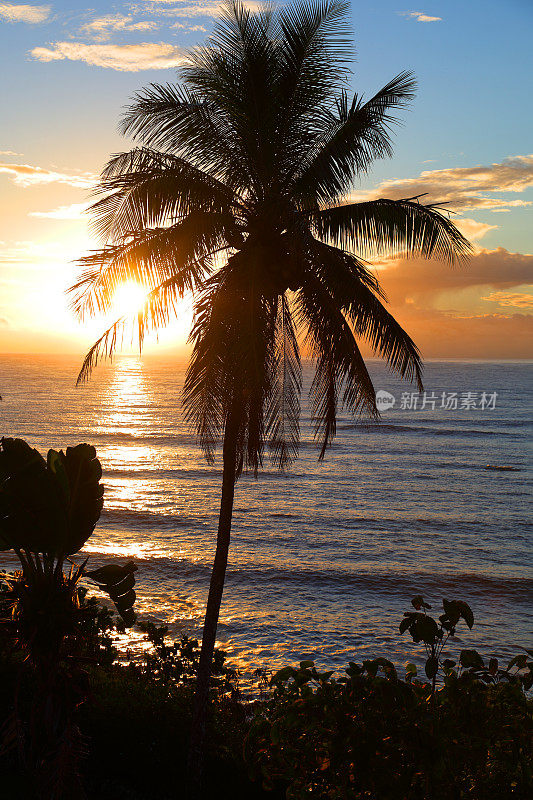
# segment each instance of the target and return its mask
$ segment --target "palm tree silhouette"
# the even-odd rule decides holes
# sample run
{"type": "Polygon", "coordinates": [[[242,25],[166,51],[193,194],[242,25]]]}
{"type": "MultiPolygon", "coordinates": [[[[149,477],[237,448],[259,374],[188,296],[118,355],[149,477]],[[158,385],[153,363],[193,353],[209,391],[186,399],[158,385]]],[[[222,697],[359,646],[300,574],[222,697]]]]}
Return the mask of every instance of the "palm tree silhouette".
{"type": "MultiPolygon", "coordinates": [[[[206,46],[190,51],[181,70],[179,84],[151,85],[136,94],[122,121],[122,131],[140,143],[134,150],[113,156],[104,170],[98,190],[104,194],[92,207],[94,226],[107,243],[81,260],[84,270],[72,290],[74,307],[80,317],[109,309],[116,287],[127,280],[139,280],[151,290],[137,321],[140,346],[147,331],[163,326],[179,309],[179,300],[187,290],[195,294],[195,314],[191,338],[193,348],[183,392],[186,415],[197,431],[206,458],[212,463],[217,443],[223,438],[223,474],[218,536],[205,617],[191,747],[191,764],[200,765],[212,659],[229,549],[235,483],[243,467],[257,473],[268,448],[277,467],[286,468],[298,451],[302,344],[317,366],[310,392],[320,459],[335,435],[338,405],[356,414],[376,415],[375,392],[356,340],[365,339],[396,373],[421,385],[421,361],[417,347],[384,306],[384,294],[364,259],[390,252],[441,258],[453,262],[468,255],[470,246],[438,204],[421,204],[419,198],[347,202],[355,177],[367,171],[373,160],[392,155],[391,132],[395,116],[414,96],[415,83],[410,73],[400,74],[372,97],[348,96],[346,88],[352,49],[345,22],[349,4],[335,0],[305,0],[274,10],[270,5],[253,13],[237,1],[226,5],[206,46]]],[[[78,380],[84,380],[101,357],[113,353],[126,318],[121,317],[104,333],[87,354],[78,380]]]]}

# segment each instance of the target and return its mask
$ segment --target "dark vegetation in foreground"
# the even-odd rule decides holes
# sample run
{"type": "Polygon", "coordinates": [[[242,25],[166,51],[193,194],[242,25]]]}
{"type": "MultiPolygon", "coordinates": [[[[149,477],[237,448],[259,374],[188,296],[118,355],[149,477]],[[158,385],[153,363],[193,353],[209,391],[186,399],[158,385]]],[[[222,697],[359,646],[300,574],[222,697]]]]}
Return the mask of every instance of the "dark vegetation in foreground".
{"type": "MultiPolygon", "coordinates": [[[[16,800],[162,800],[183,796],[187,790],[187,751],[191,734],[200,652],[197,640],[167,641],[167,629],[140,623],[152,647],[139,662],[119,663],[112,636],[135,621],[134,563],[111,563],[90,571],[80,551],[93,532],[102,507],[101,468],[93,447],[85,444],[62,451],[49,450],[46,460],[23,440],[0,439],[0,549],[13,551],[22,569],[0,579],[0,796],[16,800]],[[86,579],[110,597],[119,618],[87,596],[86,579]]],[[[224,653],[216,650],[208,706],[207,746],[202,797],[336,800],[431,800],[528,798],[533,796],[532,705],[527,694],[533,684],[533,651],[524,650],[503,669],[494,658],[487,665],[475,650],[462,649],[456,661],[445,656],[459,624],[473,628],[474,614],[464,601],[443,601],[443,612],[435,621],[423,596],[416,596],[399,627],[426,651],[422,678],[410,663],[402,680],[391,661],[383,658],[350,664],[342,676],[317,670],[311,661],[285,667],[271,677],[265,669],[256,671],[256,692],[244,688],[241,676],[226,665],[224,653]]]]}
{"type": "MultiPolygon", "coordinates": [[[[414,609],[405,615],[400,627],[425,649],[426,663],[422,676],[411,663],[401,679],[391,661],[382,658],[349,665],[344,675],[317,670],[311,661],[285,667],[272,676],[258,669],[253,695],[243,688],[240,674],[226,665],[223,652],[217,650],[210,713],[204,797],[209,798],[282,798],[381,799],[526,798],[533,792],[532,705],[526,694],[533,681],[533,653],[524,651],[503,668],[492,658],[487,664],[475,650],[461,650],[457,662],[441,658],[441,651],[458,624],[474,625],[472,613],[464,602],[444,602],[444,612],[437,621],[427,614],[429,607],[420,596],[413,599],[414,609]]],[[[81,644],[74,662],[65,648],[57,667],[65,693],[80,691],[72,726],[58,752],[41,751],[37,762],[28,747],[35,732],[35,667],[4,633],[0,641],[0,701],[8,722],[3,727],[0,784],[9,798],[73,798],[159,800],[181,796],[186,779],[185,765],[199,648],[197,642],[186,637],[172,644],[165,629],[148,624],[142,626],[153,647],[139,662],[120,664],[111,640],[117,625],[108,611],[80,592],[83,623],[75,634],[81,644]]],[[[4,584],[0,596],[4,615],[12,602],[12,588],[4,584]]]]}

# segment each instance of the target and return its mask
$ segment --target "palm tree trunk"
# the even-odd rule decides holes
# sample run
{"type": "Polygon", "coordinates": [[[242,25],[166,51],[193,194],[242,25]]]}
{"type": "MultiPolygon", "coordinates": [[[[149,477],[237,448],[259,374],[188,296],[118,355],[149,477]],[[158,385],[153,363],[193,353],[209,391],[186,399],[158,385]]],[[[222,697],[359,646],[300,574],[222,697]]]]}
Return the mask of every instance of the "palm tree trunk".
{"type": "Polygon", "coordinates": [[[239,426],[239,410],[235,402],[226,421],[224,437],[222,490],[216,551],[211,577],[203,631],[195,697],[195,703],[189,747],[188,764],[190,798],[200,798],[203,769],[205,732],[207,715],[212,662],[229,551],[237,461],[237,442],[239,426]]]}

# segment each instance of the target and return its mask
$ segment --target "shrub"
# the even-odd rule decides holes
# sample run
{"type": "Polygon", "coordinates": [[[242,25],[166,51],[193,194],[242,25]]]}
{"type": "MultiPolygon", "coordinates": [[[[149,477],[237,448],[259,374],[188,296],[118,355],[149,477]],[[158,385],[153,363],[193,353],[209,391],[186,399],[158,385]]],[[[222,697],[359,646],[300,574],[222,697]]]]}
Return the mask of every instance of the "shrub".
{"type": "Polygon", "coordinates": [[[323,798],[330,800],[426,800],[527,798],[533,790],[531,736],[532,732],[531,705],[526,696],[533,669],[530,652],[516,657],[504,671],[492,659],[488,666],[477,652],[463,649],[458,662],[440,662],[441,644],[462,616],[471,628],[474,616],[465,604],[447,602],[439,624],[425,615],[428,605],[419,605],[420,596],[412,602],[424,611],[409,612],[402,624],[427,650],[426,674],[430,682],[418,679],[413,665],[408,665],[406,680],[400,679],[392,662],[382,658],[349,665],[343,677],[317,670],[312,662],[304,661],[297,667],[285,667],[272,678],[273,692],[271,700],[260,706],[246,740],[245,755],[253,776],[267,787],[286,785],[288,799],[323,798]],[[443,670],[443,684],[436,688],[438,670],[443,670]]]}
{"type": "Polygon", "coordinates": [[[77,763],[83,750],[82,739],[76,719],[77,711],[88,695],[87,673],[83,666],[88,659],[99,663],[107,648],[97,637],[105,621],[96,606],[87,601],[79,580],[85,576],[109,594],[126,626],[134,623],[134,564],[109,564],[93,571],[86,570],[87,558],[77,564],[74,559],[92,534],[103,507],[102,471],[94,447],[84,444],[61,451],[49,450],[46,460],[22,439],[1,438],[0,443],[0,549],[13,551],[22,566],[20,570],[4,577],[1,605],[0,633],[21,655],[19,684],[28,679],[27,703],[19,702],[20,692],[16,687],[8,717],[4,721],[0,744],[3,751],[12,748],[44,797],[59,797],[81,792],[77,763]]]}

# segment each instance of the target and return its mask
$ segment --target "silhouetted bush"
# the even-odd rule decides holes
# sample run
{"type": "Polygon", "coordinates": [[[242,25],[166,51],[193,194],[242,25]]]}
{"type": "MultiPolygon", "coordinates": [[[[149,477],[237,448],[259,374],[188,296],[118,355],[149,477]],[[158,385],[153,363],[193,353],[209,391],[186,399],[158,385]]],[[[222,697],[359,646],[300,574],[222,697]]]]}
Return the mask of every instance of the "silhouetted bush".
{"type": "Polygon", "coordinates": [[[425,671],[430,682],[416,678],[416,667],[408,663],[405,681],[400,679],[392,662],[383,658],[350,664],[343,677],[317,670],[310,660],[281,670],[272,678],[273,696],[259,708],[246,739],[246,758],[253,776],[266,787],[286,785],[289,800],[306,798],[399,800],[449,800],[462,797],[480,800],[532,797],[533,788],[532,771],[532,706],[526,695],[533,676],[533,661],[529,650],[513,659],[506,669],[500,669],[494,658],[487,665],[475,650],[461,650],[458,662],[441,658],[443,642],[453,635],[461,617],[472,628],[474,615],[464,602],[446,602],[438,623],[425,613],[429,607],[420,595],[413,600],[415,611],[407,612],[399,630],[409,630],[415,642],[423,642],[427,656],[425,671]],[[437,676],[442,672],[443,684],[437,688],[437,676]]]}
{"type": "MultiPolygon", "coordinates": [[[[526,650],[503,669],[493,658],[486,662],[475,650],[462,650],[455,661],[442,657],[442,642],[453,636],[457,624],[473,624],[473,614],[465,604],[449,602],[438,620],[430,620],[428,604],[417,596],[400,629],[408,633],[426,649],[426,666],[420,678],[414,664],[407,664],[405,678],[400,678],[392,661],[382,658],[349,664],[344,675],[318,670],[311,661],[283,668],[273,676],[269,690],[247,695],[238,672],[226,666],[224,651],[216,651],[217,674],[211,698],[207,750],[205,797],[220,800],[273,800],[311,798],[318,800],[501,800],[532,796],[531,705],[526,695],[533,673],[532,655],[526,650]]],[[[87,624],[87,667],[90,701],[82,704],[77,717],[86,752],[81,768],[88,800],[165,800],[176,797],[183,787],[199,642],[186,637],[171,643],[167,629],[150,624],[142,626],[153,649],[129,665],[114,661],[111,615],[92,601],[83,600],[91,610],[87,624]]],[[[34,788],[11,756],[0,757],[0,784],[11,797],[32,800],[34,788]]],[[[11,703],[13,688],[20,679],[20,656],[5,645],[0,651],[0,702],[11,703]]],[[[19,687],[21,702],[30,703],[32,693],[29,669],[19,687]]]]}
{"type": "Polygon", "coordinates": [[[2,437],[0,441],[0,550],[11,550],[20,563],[20,571],[3,574],[0,596],[0,637],[4,640],[3,647],[19,654],[19,673],[13,687],[13,693],[0,718],[0,753],[12,751],[36,792],[46,799],[82,796],[78,764],[84,753],[83,738],[77,722],[77,710],[87,700],[89,689],[86,663],[100,663],[110,645],[101,636],[105,613],[86,599],[86,589],[79,584],[83,577],[95,582],[112,600],[125,625],[132,625],[135,620],[134,563],[111,563],[94,570],[86,570],[88,557],[74,560],[93,533],[103,507],[102,469],[94,447],[85,443],[58,451],[49,449],[46,459],[22,439],[2,437]]]}

